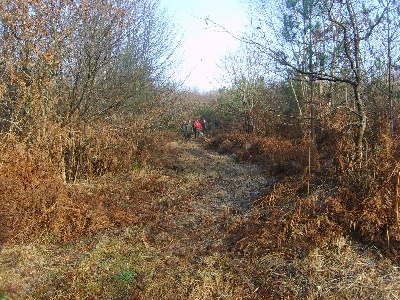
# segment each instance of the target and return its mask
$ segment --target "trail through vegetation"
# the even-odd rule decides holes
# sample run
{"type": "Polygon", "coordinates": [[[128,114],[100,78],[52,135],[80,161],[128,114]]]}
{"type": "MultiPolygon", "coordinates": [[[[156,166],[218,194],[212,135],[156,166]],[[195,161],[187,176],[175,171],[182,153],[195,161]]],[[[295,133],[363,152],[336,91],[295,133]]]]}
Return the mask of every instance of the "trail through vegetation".
{"type": "Polygon", "coordinates": [[[174,142],[172,146],[182,150],[182,155],[179,157],[178,162],[185,174],[198,175],[201,182],[204,183],[204,187],[200,189],[198,196],[207,202],[207,207],[212,210],[218,210],[222,207],[226,207],[241,211],[246,211],[251,205],[253,201],[263,195],[263,191],[272,184],[272,179],[266,178],[263,174],[263,170],[257,165],[245,163],[238,163],[232,156],[222,155],[210,150],[205,150],[202,146],[195,142],[191,141],[182,144],[174,142]]]}
{"type": "MultiPolygon", "coordinates": [[[[180,52],[184,37],[159,0],[82,1],[37,1],[1,1],[0,92],[0,299],[351,299],[400,299],[400,153],[399,116],[400,107],[399,26],[399,5],[397,1],[308,1],[249,1],[249,20],[254,20],[237,38],[243,41],[233,53],[229,53],[221,60],[221,86],[207,93],[189,89],[172,77],[182,73],[180,52]],[[202,121],[207,134],[198,139],[182,140],[179,130],[192,131],[190,119],[202,121]]],[[[227,32],[219,20],[206,19],[208,29],[227,32]]]]}
{"type": "MultiPolygon", "coordinates": [[[[3,247],[0,254],[0,292],[8,299],[283,299],[307,298],[312,299],[341,299],[356,297],[367,299],[395,299],[399,297],[400,279],[398,268],[380,255],[379,251],[340,237],[328,244],[321,243],[303,254],[288,255],[288,251],[298,253],[296,249],[289,249],[273,243],[274,239],[260,233],[256,220],[260,218],[260,208],[253,204],[269,194],[278,180],[273,177],[265,176],[266,172],[258,165],[239,162],[232,156],[219,154],[211,150],[206,150],[201,140],[183,142],[173,139],[165,144],[162,158],[163,167],[156,170],[139,170],[133,174],[113,178],[107,177],[105,183],[87,186],[75,185],[76,193],[84,187],[86,197],[94,197],[99,205],[91,215],[97,229],[88,234],[61,244],[51,242],[51,237],[42,237],[40,242],[17,245],[11,243],[3,247]]],[[[284,207],[269,207],[270,224],[276,223],[274,209],[285,211],[284,207]]],[[[276,229],[264,227],[264,231],[274,233],[276,229]]]]}

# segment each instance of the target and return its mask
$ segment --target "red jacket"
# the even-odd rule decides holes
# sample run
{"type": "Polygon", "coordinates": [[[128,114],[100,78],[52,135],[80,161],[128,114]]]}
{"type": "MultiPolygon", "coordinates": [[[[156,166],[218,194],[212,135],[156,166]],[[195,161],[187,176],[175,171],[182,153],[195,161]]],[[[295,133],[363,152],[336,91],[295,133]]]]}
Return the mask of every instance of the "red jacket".
{"type": "Polygon", "coordinates": [[[201,122],[198,120],[196,120],[194,124],[195,125],[193,125],[196,130],[200,130],[201,132],[202,128],[203,130],[201,122]]]}

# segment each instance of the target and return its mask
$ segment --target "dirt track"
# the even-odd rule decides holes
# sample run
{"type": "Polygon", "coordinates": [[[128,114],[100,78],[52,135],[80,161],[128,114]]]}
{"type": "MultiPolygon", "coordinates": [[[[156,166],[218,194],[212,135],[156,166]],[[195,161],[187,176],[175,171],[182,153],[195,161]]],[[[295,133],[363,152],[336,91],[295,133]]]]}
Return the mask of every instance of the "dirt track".
{"type": "Polygon", "coordinates": [[[198,196],[207,203],[210,210],[226,208],[227,207],[244,212],[249,208],[254,200],[261,196],[264,190],[271,185],[272,180],[265,177],[260,167],[254,164],[242,163],[236,162],[233,157],[225,155],[221,155],[213,151],[202,149],[197,141],[189,141],[184,143],[172,142],[170,146],[180,150],[181,154],[178,158],[177,163],[181,166],[182,174],[187,177],[197,177],[202,183],[203,187],[199,192],[198,196]]]}
{"type": "Polygon", "coordinates": [[[141,294],[147,297],[164,294],[167,299],[342,299],[342,290],[348,290],[350,294],[358,297],[370,293],[374,299],[389,299],[399,296],[398,287],[398,274],[395,268],[390,267],[385,260],[377,262],[374,254],[364,250],[363,246],[342,238],[326,249],[314,249],[307,258],[294,261],[286,259],[283,251],[275,252],[260,248],[258,253],[241,251],[242,245],[246,245],[246,220],[251,217],[249,208],[254,200],[258,199],[274,182],[274,178],[266,178],[260,167],[252,164],[235,162],[234,158],[203,149],[196,140],[183,143],[173,142],[169,146],[179,150],[180,154],[175,161],[175,168],[183,183],[179,194],[167,196],[172,202],[187,193],[178,210],[174,210],[172,215],[166,214],[162,223],[169,225],[157,233],[148,245],[151,254],[158,252],[159,256],[143,261],[143,269],[151,265],[150,273],[154,274],[141,294]],[[374,267],[367,271],[362,268],[367,265],[374,267]],[[387,279],[383,287],[380,283],[383,277],[387,279]],[[152,273],[161,268],[164,274],[152,273]],[[361,277],[370,279],[360,282],[361,277]],[[338,279],[338,272],[344,275],[338,279]],[[376,274],[381,274],[376,280],[376,274]]]}
{"type": "MultiPolygon", "coordinates": [[[[106,190],[105,200],[110,199],[114,203],[130,198],[135,206],[125,211],[124,206],[120,209],[131,222],[130,226],[112,225],[113,219],[117,218],[113,210],[102,214],[101,220],[111,225],[107,230],[63,245],[41,242],[25,245],[6,246],[0,253],[0,296],[3,290],[10,299],[110,299],[211,299],[217,295],[234,300],[237,293],[250,294],[255,288],[252,283],[242,283],[243,278],[232,267],[235,255],[233,248],[242,235],[228,231],[237,224],[241,224],[251,203],[261,195],[264,188],[272,183],[263,176],[260,168],[254,165],[234,162],[234,158],[201,148],[201,139],[183,142],[177,139],[166,145],[168,149],[160,170],[139,170],[137,174],[108,183],[110,187],[106,190]],[[137,181],[151,184],[147,187],[138,190],[130,184],[137,181]],[[119,190],[119,198],[114,200],[112,190],[119,190]],[[175,157],[168,156],[175,152],[175,157]]],[[[98,189],[105,189],[104,182],[98,189]]]]}
{"type": "Polygon", "coordinates": [[[52,243],[49,236],[36,243],[6,246],[0,253],[0,300],[5,295],[10,299],[227,299],[334,299],[355,298],[366,299],[364,295],[372,295],[371,299],[399,299],[399,270],[363,246],[341,237],[335,243],[314,249],[304,258],[288,259],[282,248],[271,249],[265,245],[269,240],[268,236],[256,236],[251,248],[247,247],[249,234],[256,224],[249,222],[252,202],[257,199],[274,183],[272,178],[266,178],[259,166],[246,163],[237,163],[233,157],[202,149],[201,140],[181,141],[175,140],[166,145],[166,157],[161,157],[162,167],[158,170],[139,170],[134,174],[122,176],[114,181],[108,179],[97,187],[102,194],[95,194],[95,201],[103,200],[116,205],[101,209],[101,220],[111,225],[89,236],[64,244],[52,243]],[[123,220],[127,219],[130,223],[118,225],[115,210],[117,204],[123,220]]]}
{"type": "MultiPolygon", "coordinates": [[[[160,201],[169,206],[179,203],[179,209],[167,209],[160,224],[165,224],[164,228],[145,228],[143,240],[152,254],[161,250],[156,260],[152,256],[142,267],[162,263],[163,273],[159,279],[157,275],[147,285],[153,288],[160,288],[156,283],[163,281],[162,289],[173,290],[174,286],[179,287],[176,291],[181,297],[191,299],[210,299],[221,293],[221,289],[226,289],[226,294],[220,296],[229,299],[234,299],[238,290],[245,294],[250,294],[257,288],[252,285],[239,283],[243,279],[235,275],[231,265],[235,256],[234,249],[236,241],[242,237],[228,230],[237,224],[241,224],[246,217],[246,213],[252,202],[261,196],[264,189],[271,185],[271,180],[265,177],[258,166],[246,163],[235,162],[234,158],[226,155],[221,155],[213,151],[203,149],[198,141],[173,142],[168,145],[178,150],[179,154],[176,158],[173,166],[182,183],[179,190],[175,190],[165,196],[160,201]],[[162,279],[168,273],[168,280],[162,279]],[[176,202],[180,198],[184,200],[176,202]]],[[[158,294],[160,291],[153,291],[147,296],[158,294]]],[[[175,299],[171,294],[165,299],[175,299]]]]}

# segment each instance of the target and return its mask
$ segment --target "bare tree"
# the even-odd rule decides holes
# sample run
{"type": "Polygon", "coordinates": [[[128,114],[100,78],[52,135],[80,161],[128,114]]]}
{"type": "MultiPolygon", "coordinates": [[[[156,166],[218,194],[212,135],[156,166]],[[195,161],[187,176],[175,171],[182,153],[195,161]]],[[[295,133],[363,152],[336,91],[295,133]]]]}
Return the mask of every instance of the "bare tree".
{"type": "Polygon", "coordinates": [[[177,51],[181,44],[181,36],[178,30],[161,5],[159,0],[140,0],[140,9],[132,13],[132,22],[127,32],[127,35],[122,45],[116,65],[114,82],[120,82],[121,88],[116,92],[126,103],[130,111],[135,112],[142,106],[140,102],[147,102],[150,98],[154,98],[154,93],[171,83],[173,71],[176,70],[180,62],[177,51]],[[132,84],[125,84],[128,82],[132,84]]]}
{"type": "Polygon", "coordinates": [[[268,74],[268,66],[262,54],[243,42],[235,53],[227,54],[222,63],[221,68],[224,72],[226,77],[225,81],[231,80],[231,86],[234,92],[234,96],[238,98],[241,104],[241,108],[243,115],[243,124],[246,132],[253,132],[256,126],[254,116],[254,110],[262,102],[263,98],[259,92],[260,88],[263,88],[264,80],[264,74],[268,74]]]}
{"type": "Polygon", "coordinates": [[[21,136],[30,136],[30,140],[41,137],[40,129],[45,129],[45,123],[49,111],[53,104],[53,95],[49,88],[54,87],[56,74],[60,68],[60,61],[57,55],[62,35],[57,27],[58,14],[63,5],[62,1],[57,4],[53,1],[2,1],[0,5],[0,33],[2,42],[0,46],[0,62],[1,66],[0,77],[1,89],[0,130],[18,133],[21,136]]]}
{"type": "Polygon", "coordinates": [[[382,7],[386,9],[386,16],[382,19],[383,27],[378,36],[376,42],[370,44],[372,55],[376,61],[375,65],[376,67],[375,75],[381,79],[385,78],[385,80],[379,80],[385,82],[385,89],[384,93],[387,101],[388,111],[388,118],[390,126],[390,130],[392,135],[394,134],[394,125],[395,121],[394,114],[394,81],[394,71],[396,63],[399,59],[399,41],[400,35],[397,29],[400,25],[399,17],[400,9],[398,1],[394,0],[381,0],[379,2],[382,7]]]}
{"type": "MultiPolygon", "coordinates": [[[[366,44],[380,24],[385,14],[386,10],[376,6],[374,1],[366,1],[362,3],[350,0],[338,1],[309,1],[308,5],[314,5],[319,15],[307,14],[319,27],[317,32],[310,25],[306,26],[304,33],[310,34],[308,42],[296,44],[287,42],[288,38],[293,40],[298,34],[299,23],[290,18],[282,18],[268,14],[266,10],[267,4],[269,8],[275,7],[275,11],[287,11],[287,7],[293,10],[293,6],[286,7],[286,1],[276,1],[260,0],[255,8],[262,17],[256,16],[262,22],[255,24],[256,39],[253,35],[248,37],[247,41],[282,65],[286,66],[292,70],[309,78],[311,82],[320,81],[342,83],[351,87],[354,100],[355,108],[347,107],[357,118],[357,133],[355,146],[354,159],[360,167],[363,154],[363,143],[367,120],[367,114],[364,95],[362,91],[362,85],[365,81],[368,69],[364,55],[366,55],[366,44]],[[324,65],[322,69],[320,58],[312,45],[312,39],[315,45],[322,43],[322,37],[325,50],[324,65]],[[309,58],[309,64],[305,69],[303,64],[298,59],[305,56],[309,58]],[[328,20],[318,21],[321,15],[327,16],[328,20]],[[308,51],[303,50],[308,46],[308,51]],[[284,32],[287,27],[289,31],[284,32]]],[[[300,1],[289,1],[292,6],[300,1]]]]}
{"type": "Polygon", "coordinates": [[[84,152],[84,145],[77,145],[85,139],[85,130],[93,120],[108,117],[111,111],[126,109],[121,103],[133,102],[142,94],[151,93],[146,99],[154,99],[168,79],[166,75],[173,61],[177,40],[172,26],[164,11],[160,9],[159,0],[144,0],[98,1],[92,0],[70,1],[29,1],[16,1],[1,1],[0,6],[0,33],[1,37],[0,54],[0,130],[15,133],[30,143],[38,142],[44,147],[50,148],[51,140],[46,140],[48,129],[57,127],[63,150],[62,159],[59,163],[64,170],[66,180],[75,180],[80,152],[77,147],[84,152]],[[129,55],[135,64],[123,64],[124,59],[129,55]],[[142,81],[145,85],[139,86],[142,81]]]}

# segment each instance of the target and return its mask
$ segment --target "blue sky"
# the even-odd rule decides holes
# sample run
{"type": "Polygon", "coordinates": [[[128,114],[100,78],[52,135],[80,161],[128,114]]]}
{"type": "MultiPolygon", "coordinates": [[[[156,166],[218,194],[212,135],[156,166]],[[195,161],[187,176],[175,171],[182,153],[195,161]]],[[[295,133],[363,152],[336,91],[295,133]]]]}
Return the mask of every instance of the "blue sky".
{"type": "Polygon", "coordinates": [[[204,20],[207,16],[216,23],[220,24],[230,31],[236,34],[241,31],[246,19],[245,8],[240,4],[239,0],[161,0],[162,3],[168,11],[174,21],[181,29],[184,35],[182,49],[182,59],[183,61],[182,70],[179,74],[178,80],[185,80],[185,86],[191,88],[197,89],[201,92],[211,90],[219,87],[221,83],[219,79],[221,71],[217,65],[228,50],[235,50],[239,42],[228,34],[209,27],[204,20]]]}

